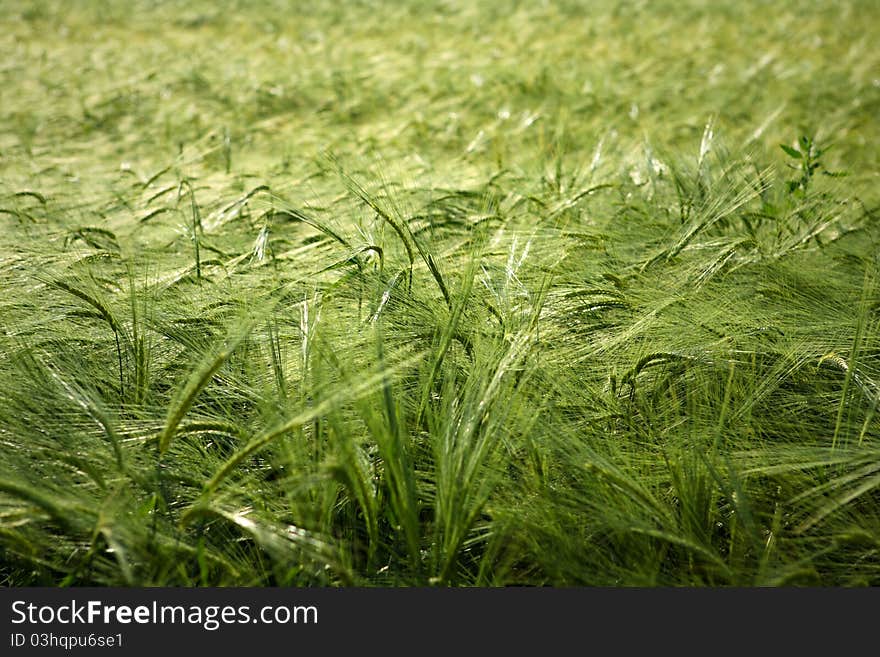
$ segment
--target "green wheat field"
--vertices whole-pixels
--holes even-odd
[[[722,0],[494,2],[64,1],[0,0],[0,583],[6,586],[880,586],[880,228],[880,4],[872,0],[769,2]]]

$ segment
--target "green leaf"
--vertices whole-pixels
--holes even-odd
[[[791,157],[795,159],[801,159],[802,155],[799,151],[793,148],[783,144],[780,144],[780,148],[787,154]]]

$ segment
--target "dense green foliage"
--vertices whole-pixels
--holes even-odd
[[[880,585],[880,279],[878,210],[880,51],[870,45],[880,23],[877,2],[760,3],[756,2],[313,2],[0,2],[0,577],[5,585],[854,585]]]

